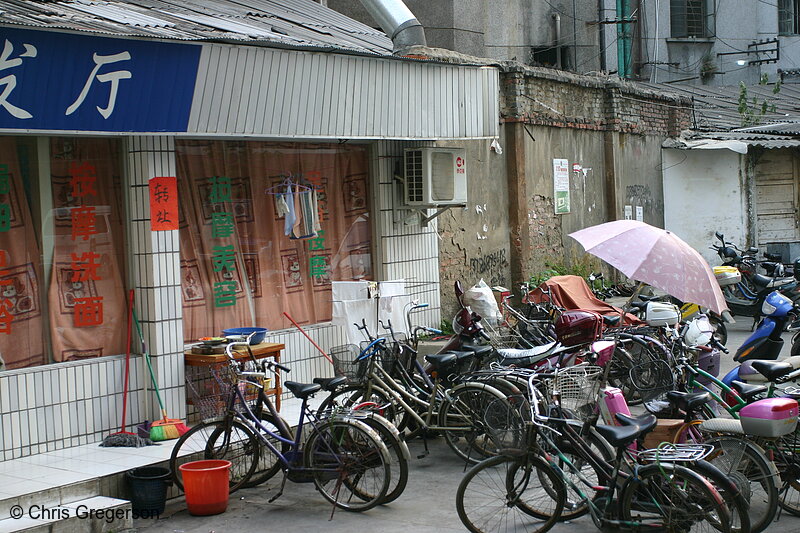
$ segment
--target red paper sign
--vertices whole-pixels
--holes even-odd
[[[176,177],[153,177],[149,181],[151,220],[151,226],[153,231],[178,230],[178,210],[177,181]]]

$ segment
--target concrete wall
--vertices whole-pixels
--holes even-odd
[[[729,150],[685,150],[663,149],[664,222],[666,228],[672,231],[701,253],[711,265],[721,264],[718,255],[708,248],[717,242],[714,236],[715,231],[721,231],[727,240],[742,245],[748,240],[748,228],[747,203],[744,184],[745,177],[742,171],[743,156]]]
[[[468,167],[468,207],[450,209],[437,218],[440,241],[439,250],[442,317],[451,320],[457,306],[453,289],[453,282],[460,279],[465,289],[482,279],[491,286],[500,285],[511,289],[510,262],[509,223],[508,214],[507,157],[490,148],[490,141],[472,141],[459,143],[437,143],[441,146],[466,147]],[[501,134],[498,142],[502,152],[507,143],[505,135]]]
[[[568,48],[567,54],[573,70],[580,72],[596,71],[600,69],[598,46],[599,25],[587,25],[588,21],[598,20],[597,1],[549,0],[545,2],[530,0],[506,0],[499,2],[488,0],[403,0],[424,27],[428,46],[443,48],[475,56],[503,60],[514,60],[530,64],[532,47],[548,47],[553,45],[555,35],[553,14],[559,13],[561,17],[561,45]],[[376,28],[376,23],[359,2],[352,0],[327,0],[328,7]]]

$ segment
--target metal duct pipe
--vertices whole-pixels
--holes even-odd
[[[416,45],[427,46],[423,27],[402,0],[360,0],[363,5],[380,26],[393,41],[395,51]]]
[[[554,45],[556,56],[556,69],[562,69],[561,54],[561,19],[560,14],[554,13],[552,16],[554,23]]]

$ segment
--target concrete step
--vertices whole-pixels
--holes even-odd
[[[44,503],[32,503],[27,507],[17,505],[10,508],[6,519],[0,520],[0,533],[24,532],[29,533],[124,533],[133,531],[133,512],[129,501],[120,499],[100,496],[94,496],[69,503],[52,505]]]

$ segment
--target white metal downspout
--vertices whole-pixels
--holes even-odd
[[[361,0],[363,5],[380,26],[393,41],[394,52],[413,46],[427,46],[423,27],[402,0]]]

